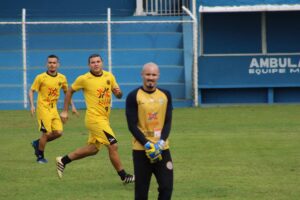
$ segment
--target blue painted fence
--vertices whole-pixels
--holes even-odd
[[[191,24],[184,25],[180,24],[140,24],[112,24],[112,70],[125,96],[132,90],[142,84],[140,73],[143,65],[148,62],[155,62],[160,66],[161,72],[160,87],[167,89],[171,91],[175,107],[192,106],[191,84],[192,74],[190,74],[192,54],[190,53],[192,49],[191,36]],[[76,77],[88,71],[87,60],[89,55],[96,53],[100,53],[104,60],[106,70],[108,70],[107,61],[107,25],[27,25],[27,74],[28,90],[36,75],[45,71],[46,59],[48,55],[53,54],[57,55],[60,59],[61,63],[60,72],[66,75],[70,84],[74,81]],[[6,25],[0,27],[0,41],[2,45],[0,45],[0,86],[0,109],[24,109],[22,56],[21,45],[21,25]],[[85,108],[82,95],[80,92],[74,96],[74,100],[79,108]],[[113,107],[118,108],[123,108],[125,99],[120,100],[114,99]],[[127,17],[122,20],[149,20],[148,17]],[[163,17],[163,20],[180,20],[180,17]],[[150,17],[153,21],[161,18]],[[62,107],[62,101],[60,101],[58,106]]]

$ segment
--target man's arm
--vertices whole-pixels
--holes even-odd
[[[112,75],[111,77],[112,91],[115,97],[119,99],[121,99],[123,95],[123,94],[117,82],[116,81],[116,80],[113,74],[110,75]]]
[[[166,113],[164,124],[161,135],[160,139],[156,144],[161,152],[163,150],[165,146],[165,142],[169,136],[171,128],[172,116],[172,112],[173,108],[172,103],[172,99],[171,95],[168,91],[164,90],[162,90],[165,94],[167,97],[168,101]]]
[[[143,133],[139,130],[137,126],[138,122],[138,111],[136,98],[137,90],[133,92],[132,92],[127,96],[126,101],[126,116],[128,127],[133,136],[135,137],[138,142],[139,142],[144,146],[148,141],[145,137]]]
[[[123,95],[123,94],[120,88],[118,87],[115,88],[114,87],[112,91],[116,98],[121,99]]]
[[[169,136],[171,128],[172,118],[172,112],[173,108],[172,103],[172,99],[171,95],[168,91],[164,91],[165,95],[166,94],[168,101],[166,113],[164,125],[162,131],[161,137],[160,139],[164,141],[166,141]]]
[[[72,99],[72,97],[70,103],[72,109],[72,113],[76,115],[77,116],[79,116],[79,114]],[[68,91],[64,91],[65,97],[67,92]]]
[[[72,89],[72,87],[69,87],[65,95],[64,102],[64,106],[63,110],[60,115],[61,119],[63,123],[67,123],[66,122],[68,119],[68,114],[69,106],[71,102],[72,96],[75,91],[75,90]]]
[[[72,113],[76,115],[77,116],[79,116],[79,114],[72,99],[71,98],[71,103]]]
[[[28,94],[30,103],[31,111],[31,112],[32,117],[35,112],[34,99],[34,90],[30,89]]]

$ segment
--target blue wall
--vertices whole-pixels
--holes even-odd
[[[106,17],[107,8],[110,7],[113,15],[124,16],[128,15],[132,15],[135,10],[136,5],[136,1],[130,0],[91,0],[83,2],[84,1],[62,0],[25,0],[1,0],[0,5],[0,19],[9,18],[20,18],[22,8],[26,8],[29,19],[44,18],[64,18],[62,19],[71,18],[71,19],[78,18],[87,18]]]
[[[141,78],[140,74],[142,66],[147,62],[156,62],[160,66],[161,72],[160,87],[170,90],[172,94],[175,107],[187,106],[191,106],[192,100],[191,83],[191,62],[192,56],[191,52],[192,48],[191,38],[191,23],[184,26],[176,23],[164,24],[142,24],[112,24],[112,70],[116,77],[124,93],[124,97],[133,89],[141,85]],[[105,69],[108,70],[107,53],[107,26],[103,24],[73,25],[59,25],[27,25],[27,74],[28,90],[36,75],[46,70],[45,64],[47,56],[51,54],[55,54],[59,56],[61,61],[61,66],[59,71],[67,76],[69,83],[73,82],[77,76],[87,72],[88,71],[87,60],[88,56],[94,53],[100,53],[104,59]],[[0,27],[0,60],[3,60],[0,64],[0,109],[23,109],[23,85],[21,25],[5,25]],[[74,100],[79,108],[85,107],[81,93],[75,93]],[[113,107],[117,108],[123,108],[125,99],[121,100],[114,99]],[[121,20],[139,20],[141,21],[149,19],[148,17],[123,17]],[[182,17],[163,17],[164,20],[180,20]],[[150,16],[151,20],[158,20],[161,18]],[[60,101],[58,106],[62,107],[62,101]],[[119,17],[113,18],[113,20],[119,20]]]
[[[200,57],[199,62],[199,87],[204,88],[241,88],[272,87],[300,87],[300,56],[225,56],[220,56],[216,57]]]
[[[300,55],[299,36],[300,24],[299,26],[300,15],[300,11],[291,11],[287,12],[266,12],[266,53],[263,53],[262,42],[262,12],[224,13],[205,13],[202,15],[203,23],[203,55],[199,57],[199,98],[201,104],[218,103],[261,103],[300,102]]]
[[[260,21],[261,21],[259,13],[208,13],[203,15],[203,26],[204,49],[204,53],[212,54],[219,53],[256,53],[261,52],[261,30]]]
[[[300,102],[299,56],[300,12],[266,12],[266,54],[262,53],[262,46],[261,21],[262,13],[258,12],[230,13],[207,13],[202,15],[203,25],[203,55],[199,57],[199,95],[200,103],[262,103],[285,102]],[[153,61],[161,65],[162,74],[161,86],[172,91],[177,106],[190,106],[192,99],[192,61],[191,25],[168,24],[152,25],[132,24],[121,25],[114,24],[112,28],[113,70],[126,94],[140,84],[140,67],[146,62]],[[27,25],[28,69],[28,83],[31,84],[35,75],[45,70],[45,58],[50,54],[57,54],[61,59],[62,65],[61,72],[67,74],[70,83],[79,75],[86,71],[87,57],[91,54],[96,52],[103,55],[107,70],[107,46],[106,25]],[[117,20],[146,20],[155,17],[135,17],[131,16],[135,8],[135,1],[123,0],[118,2],[93,0],[83,6],[76,2],[69,6],[69,1],[43,1],[43,3],[36,1],[24,1],[18,0],[13,2],[1,0],[0,17],[6,20],[20,20],[21,8],[26,8],[29,20],[78,19],[98,19],[106,15],[106,8],[111,6]],[[11,107],[15,109],[23,108],[23,79],[20,25],[5,25],[0,27],[0,61],[0,86],[1,90],[0,109]],[[204,1],[197,1],[197,3],[208,6],[233,5],[252,5],[262,1]],[[118,108],[124,106],[124,100],[115,102]],[[263,1],[264,3],[277,4],[283,1]],[[82,97],[79,93],[74,99],[82,102]],[[163,19],[182,19],[174,17],[163,17]],[[299,1],[284,1],[285,3],[299,3]]]
[[[300,2],[299,0],[198,0],[198,1],[201,5],[208,6],[236,6],[249,5],[268,4],[299,4]]]

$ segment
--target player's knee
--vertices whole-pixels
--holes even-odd
[[[99,150],[96,146],[97,145],[91,145],[90,150],[90,155],[96,155],[97,154]]]
[[[52,141],[62,136],[62,131],[54,131],[50,133],[43,134],[46,138],[48,142]]]
[[[96,155],[97,154],[99,150],[98,149],[94,149],[96,150],[91,151],[91,155]]]
[[[56,133],[58,138],[59,137],[60,137],[64,134],[62,133],[64,132],[60,131]]]
[[[61,131],[53,131],[53,132],[49,134],[53,137],[57,137],[57,138],[62,136],[63,134],[63,132]]]

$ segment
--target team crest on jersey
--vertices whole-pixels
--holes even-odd
[[[159,98],[159,100],[158,100],[160,104],[164,104],[164,99],[163,98]]]
[[[169,160],[166,164],[167,169],[172,170],[173,170],[173,163],[170,161]]]
[[[148,113],[148,119],[149,121],[154,120],[158,119],[157,118],[158,112],[151,112],[153,113]]]
[[[107,84],[110,85],[110,80],[107,80]]]

